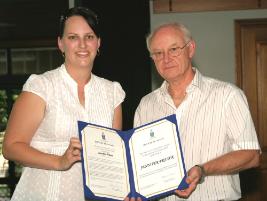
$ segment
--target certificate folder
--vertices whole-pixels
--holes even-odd
[[[121,131],[106,127],[86,122],[78,121],[79,137],[82,144],[82,167],[84,190],[85,198],[93,200],[114,200],[112,201],[122,200],[126,197],[140,197],[144,200],[150,200],[159,198],[173,194],[175,189],[183,189],[188,187],[185,178],[186,173],[179,135],[176,117],[174,114],[144,125],[125,131]]]

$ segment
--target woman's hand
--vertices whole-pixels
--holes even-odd
[[[59,170],[67,170],[76,162],[81,160],[81,149],[82,147],[80,142],[78,138],[74,137],[73,136],[70,140],[70,143],[67,149],[64,154],[64,155],[61,156],[59,160]]]
[[[135,197],[128,198],[130,197],[127,197],[123,200],[126,201],[141,201],[143,200],[139,197],[135,198]]]

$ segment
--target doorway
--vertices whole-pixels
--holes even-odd
[[[255,19],[251,20],[239,20],[235,21],[236,45],[236,56],[237,65],[236,76],[237,84],[244,92],[246,94],[249,106],[255,126],[262,151],[260,167],[241,172],[240,176],[242,192],[242,201],[263,201],[267,200],[267,193],[266,189],[267,183],[267,19]]]

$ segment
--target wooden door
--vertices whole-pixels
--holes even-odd
[[[260,167],[241,172],[240,174],[242,193],[243,194],[242,201],[267,201],[267,127],[267,19],[256,19],[252,20],[240,20],[236,21],[236,29],[237,75],[237,85],[244,90],[247,97],[250,109],[262,150],[261,161]]]

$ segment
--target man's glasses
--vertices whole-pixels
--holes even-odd
[[[182,51],[191,41],[188,41],[185,45],[181,47],[175,46],[176,47],[171,47],[171,48],[167,50],[167,53],[169,57],[176,57],[181,55]],[[164,51],[154,51],[156,52],[152,52],[150,56],[151,56],[153,60],[158,61],[162,60],[164,57],[165,56],[166,56]]]

